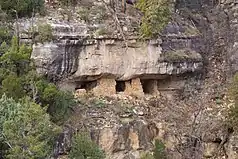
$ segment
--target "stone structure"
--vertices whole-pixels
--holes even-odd
[[[92,93],[95,95],[99,95],[106,96],[113,95],[117,93],[122,93],[126,95],[128,95],[141,96],[145,94],[154,95],[158,95],[159,93],[158,87],[157,80],[144,80],[137,78],[125,81],[117,81],[114,79],[107,78],[104,78],[93,81],[86,81],[76,82],[76,87],[71,87],[71,89],[75,89],[76,93],[76,97],[77,96],[83,95],[87,93]],[[65,84],[64,82],[61,87],[65,89],[70,90],[70,87],[62,87],[66,85]]]
[[[51,77],[57,80],[59,76],[61,79],[60,85],[62,89],[66,89],[72,91],[82,88],[78,87],[78,83],[86,83],[90,86],[90,82],[97,81],[97,87],[93,89],[95,94],[102,95],[110,95],[116,93],[115,86],[117,85],[118,89],[122,89],[127,94],[140,94],[143,92],[147,94],[157,94],[157,80],[162,79],[168,76],[180,75],[185,73],[201,71],[203,65],[201,55],[197,52],[191,50],[186,52],[186,59],[182,53],[181,57],[176,55],[174,60],[173,54],[177,54],[177,52],[170,52],[167,50],[163,54],[161,44],[161,40],[152,40],[148,42],[140,42],[136,40],[130,40],[128,44],[128,48],[125,48],[122,41],[112,40],[96,39],[92,41],[77,40],[61,41],[57,43],[47,43],[43,45],[40,44],[33,47],[33,52],[32,56],[38,67],[38,71]],[[120,83],[122,84],[124,88],[119,88]],[[109,83],[105,82],[106,78]],[[168,58],[172,58],[171,62]]]
[[[123,93],[130,95],[134,94],[132,95],[137,95],[139,96],[143,94],[143,91],[141,83],[139,78],[135,79],[132,79],[128,81],[119,81],[117,82],[118,86],[120,84],[122,87],[124,84],[124,89],[120,92],[125,92]],[[121,91],[117,89],[117,92]]]
[[[116,81],[113,79],[107,78],[109,79],[103,78],[97,81],[97,85],[96,87],[92,89],[92,92],[96,95],[111,95],[116,93]]]
[[[46,22],[52,26],[54,39],[50,42],[46,42],[42,44],[38,43],[33,46],[32,58],[34,59],[38,72],[47,76],[52,80],[57,81],[62,89],[73,91],[77,89],[82,89],[79,84],[86,83],[92,87],[91,82],[96,82],[98,87],[92,88],[87,88],[88,90],[93,89],[94,93],[100,95],[108,95],[116,93],[115,86],[119,87],[120,83],[125,86],[124,94],[143,94],[143,92],[147,94],[157,94],[156,82],[168,76],[175,76],[193,72],[198,73],[203,69],[203,61],[201,54],[204,50],[201,46],[202,42],[200,37],[190,21],[186,21],[181,25],[175,22],[171,22],[166,28],[164,32],[164,36],[149,40],[141,41],[132,33],[128,31],[129,36],[126,36],[127,39],[126,44],[121,35],[116,32],[111,35],[97,36],[92,33],[92,26],[86,24],[76,20],[69,22],[52,18],[45,18],[40,17],[31,19],[19,19],[19,29],[22,30],[21,38],[25,40],[29,38],[29,34],[23,34],[30,28],[32,24],[37,24]],[[100,25],[97,26],[94,30],[100,29]],[[105,84],[106,78],[109,83]],[[187,28],[189,28],[190,32],[188,32]],[[190,34],[192,27],[193,31]],[[124,30],[130,30],[129,28]]]
[[[156,79],[143,79],[137,78],[124,81],[116,81],[115,79],[111,78],[101,78],[97,80],[91,81],[84,81],[74,82],[75,84],[69,83],[71,84],[64,83],[60,84],[60,87],[65,90],[72,91],[76,91],[76,96],[84,95],[84,94],[88,93],[92,93],[97,96],[108,96],[113,95],[117,93],[128,95],[140,96],[147,95],[158,95],[162,92],[166,92],[179,90],[183,88],[185,84],[185,80],[181,77],[180,78],[174,77],[166,77],[168,78],[158,80]]]
[[[222,145],[227,159],[238,159],[237,146],[237,135],[230,133],[227,138],[227,133],[221,132],[223,119],[222,112],[226,107],[213,101],[213,97],[220,93],[225,96],[223,88],[228,80],[230,72],[237,72],[238,64],[237,15],[237,2],[233,0],[221,0],[218,7],[212,5],[206,11],[205,4],[199,3],[198,10],[204,14],[192,14],[181,9],[182,18],[179,12],[164,30],[159,38],[141,42],[135,35],[127,36],[127,48],[122,37],[117,33],[112,36],[94,36],[90,30],[91,26],[74,21],[68,22],[57,20],[51,18],[41,21],[51,24],[55,39],[51,42],[34,45],[32,57],[35,61],[39,72],[58,82],[61,89],[76,91],[80,95],[91,91],[96,95],[101,95],[105,96],[121,92],[131,95],[166,93],[166,103],[161,102],[164,97],[143,106],[144,101],[139,104],[138,108],[134,107],[131,113],[127,111],[123,114],[118,113],[117,107],[110,103],[108,107],[98,109],[92,106],[91,110],[81,113],[87,117],[82,122],[88,126],[93,138],[107,153],[110,159],[134,158],[138,159],[140,150],[150,150],[155,138],[163,138],[168,148],[175,146],[172,134],[181,136],[183,142],[185,137],[190,143],[189,148],[193,145],[200,147],[199,157],[210,158],[216,158],[218,149]],[[198,134],[190,134],[185,131],[194,119],[195,115],[203,120],[205,127],[199,127]],[[173,100],[171,92],[187,88],[188,97],[193,101]],[[204,106],[204,114],[189,112],[194,107]],[[31,20],[21,22],[20,28],[27,30],[31,25]],[[172,158],[187,158],[176,154]],[[185,149],[186,153],[192,153],[193,158],[194,151]],[[122,30],[130,30],[128,26],[123,26]],[[58,154],[67,154],[66,150]],[[81,119],[74,122],[81,124]],[[164,128],[171,125],[171,129]],[[68,145],[62,142],[63,147]],[[22,34],[23,39],[28,38]],[[207,70],[202,70],[204,65]],[[167,110],[162,113],[162,109]],[[164,127],[160,126],[162,122]],[[201,143],[196,145],[197,141]],[[209,2],[213,0],[205,0]]]

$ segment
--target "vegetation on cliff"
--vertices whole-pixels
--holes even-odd
[[[233,105],[230,109],[228,118],[229,120],[229,125],[234,128],[237,133],[238,131],[238,74],[235,74],[235,75],[233,79],[232,83],[230,87],[229,94],[230,92],[230,97],[231,97],[233,101]]]
[[[87,134],[83,133],[79,133],[81,134],[76,134],[74,137],[71,150],[69,155],[70,159],[88,159],[86,158],[95,159],[104,159],[105,157],[105,156],[104,152],[100,149],[98,147],[93,141],[92,142],[90,138]]]
[[[37,74],[33,63],[30,58],[32,48],[26,45],[21,45],[15,36],[10,44],[12,34],[4,25],[0,27],[0,67],[0,94],[2,98],[0,100],[0,157],[9,158],[45,158],[52,155],[53,141],[61,129],[56,124],[61,125],[71,113],[72,109],[77,103],[71,93],[60,91],[56,85],[45,78]],[[143,15],[142,23],[140,29],[140,33],[143,38],[149,38],[157,36],[169,21],[170,17],[170,1],[160,0],[139,0],[137,7],[142,11]],[[31,0],[0,0],[0,5],[5,12],[12,17],[17,15],[22,16],[31,16],[32,13],[43,10],[42,0],[33,1]],[[100,159],[105,157],[103,153],[94,142],[91,141],[90,137],[79,134],[74,137],[72,148],[69,154],[71,158],[76,158],[80,156],[82,159],[87,157]],[[231,120],[234,127],[238,125],[238,106],[237,84],[232,92],[235,102],[235,107],[231,109]],[[166,158],[165,151],[165,147],[162,142],[156,141],[153,155],[146,155],[145,158]],[[40,33],[44,37],[38,37],[40,42],[51,40],[52,32],[50,26],[40,26]],[[62,0],[67,6],[70,0]],[[178,59],[178,57],[173,57],[169,56],[169,58]],[[99,103],[97,107],[101,107]],[[183,58],[187,57],[184,54]]]
[[[140,159],[167,159],[166,153],[166,149],[165,145],[161,141],[157,139],[156,141],[155,139],[155,143],[152,155],[151,153],[147,153],[143,154],[142,155]]]
[[[37,73],[33,61],[30,59],[32,50],[31,46],[20,43],[18,37],[14,36],[10,26],[7,25],[10,19],[27,16],[32,16],[34,13],[43,11],[44,7],[44,0],[38,0],[33,2],[32,0],[16,0],[10,1],[0,0],[0,16],[1,20],[0,25],[0,93],[1,98],[0,99],[0,158],[50,158],[53,154],[53,148],[56,141],[55,140],[61,131],[60,125],[65,121],[71,113],[72,109],[77,103],[72,93],[68,92],[60,91],[56,85]],[[52,29],[47,25],[40,25],[38,37],[36,34],[36,40],[44,42],[52,39]],[[93,152],[98,151],[98,154],[102,159],[104,155],[88,137],[81,138],[79,138],[88,143],[87,151]],[[77,153],[73,148],[72,152]],[[14,32],[18,33],[18,29]]]
[[[20,17],[27,16],[31,16],[34,11],[34,13],[38,12],[42,12],[44,8],[44,0],[0,0],[0,6],[2,10],[6,12],[9,16],[15,17],[16,15]]]
[[[32,49],[28,46],[24,45],[20,45],[17,38],[13,37],[11,44],[2,43],[0,49],[3,53],[0,58],[0,80],[1,84],[0,91],[2,98],[0,101],[0,112],[1,116],[0,118],[1,122],[0,133],[0,149],[1,147],[0,155],[9,158],[16,158],[16,156],[24,158],[44,158],[47,156],[51,155],[53,146],[53,140],[59,132],[59,128],[53,123],[61,124],[70,114],[71,108],[77,104],[72,93],[60,91],[55,84],[51,83],[41,76],[36,73],[34,65],[30,58]]]
[[[143,14],[142,23],[140,27],[140,33],[143,38],[149,38],[157,36],[168,23],[170,19],[171,12],[170,5],[171,4],[170,0],[139,0],[136,6]]]
[[[41,25],[43,24],[39,25],[38,26],[38,31],[36,32],[33,31],[33,34],[36,34],[32,36],[35,36],[34,39],[35,42],[40,42],[42,43],[51,41],[53,38],[53,31],[51,25],[47,24]]]
[[[59,133],[60,128],[50,121],[50,118],[45,109],[44,109],[39,105],[33,102],[32,102],[30,98],[26,97],[19,102],[15,101],[11,98],[6,97],[4,94],[0,100],[1,107],[0,108],[1,119],[0,117],[0,141],[1,146],[8,150],[6,154],[6,158],[47,158],[52,150],[55,136]]]

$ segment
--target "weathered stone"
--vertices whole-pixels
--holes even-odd
[[[228,74],[232,71],[231,75],[238,70],[237,33],[238,26],[237,21],[237,3],[233,0],[222,0],[221,5],[216,8],[208,1],[204,6],[200,3],[189,7],[203,12],[192,15],[192,11],[185,12],[183,17],[176,13],[174,22],[170,22],[163,32],[161,36],[156,39],[142,42],[133,36],[128,37],[127,44],[128,48],[116,30],[116,36],[100,35],[96,37],[89,33],[90,27],[98,29],[100,25],[88,26],[79,22],[61,22],[50,17],[43,23],[49,23],[53,28],[53,34],[55,38],[52,42],[34,45],[32,57],[36,63],[38,71],[53,79],[61,82],[59,86],[63,89],[72,91],[77,90],[79,94],[91,91],[100,95],[111,95],[117,93],[116,86],[118,82],[125,82],[124,94],[139,96],[147,92],[154,94],[159,90],[161,95],[160,99],[147,105],[139,104],[145,109],[133,109],[129,111],[119,110],[118,106],[111,102],[112,107],[103,109],[93,108],[97,104],[92,105],[93,109],[84,111],[84,117],[76,122],[83,122],[94,136],[94,140],[106,151],[109,159],[124,159],[128,158],[139,159],[139,150],[151,150],[154,139],[161,139],[172,152],[177,145],[177,136],[181,137],[182,143],[191,140],[185,149],[185,156],[188,154],[194,157],[185,157],[175,152],[172,159],[195,158],[194,156],[203,157],[212,157],[217,149],[218,144],[205,140],[207,136],[214,138],[224,136],[210,130],[214,118],[222,116],[214,113],[215,109],[219,108],[212,99],[212,95],[221,93],[218,88],[223,88],[229,78]],[[56,153],[61,154],[67,154],[69,150],[71,133],[66,129],[57,144]],[[226,152],[228,159],[237,159],[237,140],[235,135],[227,139]],[[179,98],[174,98],[174,90],[182,92],[183,98],[193,100],[188,103]],[[21,23],[20,28],[27,30],[31,25],[31,20]],[[183,57],[179,60],[163,59],[167,53],[172,53],[170,57]],[[204,106],[203,114],[196,116],[198,108]],[[197,121],[190,125],[195,116],[201,120]],[[126,101],[133,101],[132,98],[120,97]],[[131,27],[123,26],[125,32],[129,31]],[[21,38],[30,38],[26,34],[21,34]],[[91,82],[96,82],[96,86],[91,89]],[[185,75],[191,75],[186,78],[195,77],[190,80],[185,79]],[[177,79],[173,76],[183,76],[183,79]],[[200,83],[201,74],[205,79]],[[160,102],[163,98],[167,99],[165,103]],[[194,104],[197,111],[192,112]],[[202,73],[203,63],[206,69]],[[209,120],[203,118],[209,114]],[[90,86],[80,86],[89,83]],[[144,84],[149,91],[145,91]],[[119,19],[121,24],[125,21]],[[189,50],[188,54],[183,50]],[[133,107],[136,103],[130,103]],[[194,147],[200,150],[194,151]],[[168,110],[163,113],[162,109]],[[181,103],[180,108],[176,106]],[[216,105],[213,109],[209,107]],[[172,126],[168,128],[169,122]],[[129,102],[125,102],[126,107]],[[80,114],[80,110],[76,115]]]
[[[228,156],[229,159],[234,159],[238,158],[238,137],[234,135],[232,136],[231,136],[227,144],[226,145],[226,152]]]
[[[98,79],[97,85],[93,90],[92,88],[92,92],[96,95],[111,95],[116,93],[116,88],[115,90],[116,82],[114,79],[107,78],[109,79],[103,78],[99,80]]]
[[[105,128],[101,130],[99,140],[99,146],[104,150],[105,150],[106,153],[112,152],[113,148],[113,145],[115,137],[115,132],[113,131],[116,131],[111,128]]]
[[[216,155],[216,154],[218,150],[219,144],[218,143],[214,143],[210,142],[212,143],[205,143],[204,146],[204,151],[203,156],[206,158],[210,158]]]
[[[132,149],[135,150],[139,149],[139,137],[137,133],[132,131],[131,129],[129,133],[129,138]]]
[[[125,88],[126,86],[125,90],[125,94],[139,96],[143,95],[143,89],[139,78],[135,78],[137,79],[133,79],[129,81],[126,81],[125,85],[126,84]]]
[[[75,96],[76,98],[80,98],[82,96],[86,95],[87,93],[85,89],[77,89],[75,92]]]
[[[42,72],[45,74],[56,74],[67,77],[72,80],[76,79],[79,80],[94,80],[100,77],[105,76],[103,77],[111,76],[118,80],[127,80],[138,77],[156,79],[165,74],[169,75],[176,74],[181,74],[187,72],[193,72],[198,71],[202,68],[202,64],[200,60],[193,62],[188,62],[184,61],[179,64],[175,64],[167,62],[158,62],[160,59],[160,48],[142,42],[140,48],[131,48],[123,49],[118,42],[113,45],[106,45],[104,40],[100,40],[97,45],[90,45],[84,46],[78,41],[70,41],[65,43],[37,45],[33,46],[33,51],[32,58],[35,60],[40,72]],[[43,58],[47,55],[47,58]],[[45,69],[39,69],[43,67]]]

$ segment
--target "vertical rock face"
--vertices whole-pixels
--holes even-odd
[[[237,73],[238,69],[238,27],[238,3],[237,1],[223,0],[221,2],[225,10],[225,12],[229,18],[230,30],[229,34],[227,35],[231,35],[228,47],[228,51],[230,66],[230,70],[231,74]],[[237,134],[234,134],[233,136],[232,134],[226,145],[227,156],[232,159],[234,158],[238,158],[238,141]]]
[[[119,38],[90,38],[82,30],[83,35],[78,32],[73,32],[78,28],[70,29],[66,25],[52,24],[54,31],[54,36],[59,39],[49,43],[34,44],[32,56],[37,66],[38,72],[48,76],[51,80],[60,81],[60,88],[72,91],[82,89],[91,90],[95,88],[89,83],[96,82],[98,84],[94,91],[98,95],[115,94],[116,92],[115,88],[116,82],[125,82],[125,89],[122,91],[128,94],[133,92],[136,94],[141,94],[145,91],[151,94],[158,93],[156,81],[172,75],[180,75],[188,73],[201,72],[203,67],[202,57],[201,54],[204,50],[200,46],[202,42],[201,37],[196,34],[196,31],[191,34],[186,32],[187,28],[175,23],[170,23],[166,29],[162,38],[146,41],[141,41],[135,38],[129,39],[126,44]],[[107,84],[102,84],[103,80],[100,79],[112,79],[115,81]],[[107,89],[114,87],[114,90],[108,91],[100,91],[100,89],[105,89],[105,87],[101,85],[107,85]],[[154,85],[153,82],[148,82],[148,80],[154,81]],[[146,90],[143,85],[149,88]],[[94,88],[88,88],[89,85]],[[149,92],[151,88],[153,91]]]
[[[83,122],[91,133],[92,138],[105,150],[110,159],[140,159],[140,151],[147,151],[152,149],[154,140],[158,138],[163,140],[168,148],[173,152],[172,158],[178,159],[191,158],[216,158],[218,150],[222,147],[223,155],[230,159],[237,159],[237,136],[229,134],[230,138],[220,132],[220,123],[223,118],[220,111],[216,112],[217,109],[224,109],[218,101],[222,99],[225,84],[232,73],[237,72],[238,64],[238,38],[237,34],[238,24],[238,2],[229,0],[220,0],[221,4],[217,6],[208,0],[186,8],[198,11],[202,14],[191,14],[191,10],[182,10],[177,14],[173,15],[173,19],[164,30],[161,36],[156,39],[143,42],[134,37],[128,37],[127,46],[121,38],[112,36],[91,37],[88,26],[80,23],[67,23],[50,22],[57,40],[47,43],[34,45],[32,57],[35,61],[39,72],[46,75],[59,83],[60,88],[72,91],[76,90],[79,95],[92,91],[96,94],[103,95],[110,95],[122,92],[127,95],[142,96],[140,94],[161,95],[158,101],[150,101],[147,105],[132,103],[132,109],[129,102],[121,102],[124,110],[119,110],[118,106],[109,99],[109,107],[100,104],[105,101],[100,101],[88,106],[89,110],[80,110],[76,115],[83,113],[82,118],[71,125],[73,129],[66,129],[59,140],[55,154],[67,154],[70,148],[70,140],[79,123]],[[181,152],[185,153],[184,157],[176,151],[174,146],[184,146]],[[174,97],[178,90],[182,92],[181,99]],[[208,127],[200,128],[200,122]],[[191,123],[193,130],[194,134],[190,134]],[[215,129],[214,123],[219,126],[219,130]],[[177,143],[178,135],[182,143]],[[193,118],[204,119],[198,122]],[[170,112],[162,112],[167,108]],[[204,114],[199,114],[199,108]],[[194,112],[190,112],[194,106]],[[198,125],[198,131],[194,125]],[[202,80],[201,75],[206,78]],[[162,102],[164,97],[166,102]]]
[[[57,39],[49,43],[39,44],[34,44],[33,49],[32,58],[34,59],[38,72],[47,76],[52,80],[59,81],[59,86],[63,89],[70,91],[74,91],[78,89],[84,89],[87,91],[92,91],[98,95],[110,95],[120,91],[126,94],[135,94],[140,95],[144,93],[153,94],[158,94],[157,85],[157,81],[168,76],[188,74],[201,72],[203,68],[203,63],[201,54],[205,49],[201,47],[202,41],[195,27],[189,28],[190,32],[187,31],[190,24],[183,26],[175,22],[171,22],[165,30],[162,37],[146,41],[141,41],[133,37],[129,38],[126,43],[119,38],[111,37],[92,38],[88,36],[87,29],[81,26],[51,23],[54,35]],[[118,82],[122,82],[124,86],[119,86]],[[104,83],[104,79],[109,79]]]
[[[53,43],[53,42],[45,44],[38,44],[33,47],[33,50],[32,57],[34,57],[34,60],[37,66],[37,68],[40,73],[47,74],[51,76],[56,80],[66,78],[76,72],[78,67],[78,57],[82,49],[82,40],[65,40],[61,43]]]
[[[229,141],[226,146],[227,155],[229,159],[233,159],[238,158],[238,143],[237,145],[238,137],[236,136],[231,136],[231,139],[230,137]]]
[[[127,80],[138,77],[157,79],[161,75],[182,74],[188,72],[193,72],[201,70],[202,66],[201,58],[201,54],[189,50],[185,53],[181,50],[181,57],[177,56],[175,57],[177,61],[170,61],[164,58],[161,54],[161,50],[160,43],[150,43],[138,42],[133,40],[128,48],[124,48],[121,41],[109,40],[97,40],[93,41],[93,44],[84,44],[78,40],[67,40],[60,43],[52,43],[41,45],[34,45],[32,57],[40,69],[43,64],[46,70],[39,70],[45,73],[49,70],[47,73],[53,75],[61,75],[62,77],[70,77],[69,79],[81,81],[86,81],[98,79],[100,77],[110,76],[117,80]],[[169,56],[173,56],[172,52]]]
[[[91,131],[91,136],[94,141],[98,143],[98,144],[106,153],[108,159],[117,159],[128,158],[133,159],[131,158],[140,159],[140,151],[145,150],[151,150],[153,147],[153,142],[154,138],[158,135],[158,129],[154,123],[147,123],[142,120],[132,120],[131,122],[122,124],[116,123],[115,122],[114,127],[104,127],[104,126],[99,129],[95,129]],[[58,140],[59,141],[55,148],[55,153],[57,157],[60,155],[67,153],[71,145],[70,146],[72,135],[74,130],[69,128],[68,127]]]
[[[229,47],[229,52],[231,64],[231,70],[234,72],[232,73],[237,72],[238,68],[238,62],[237,64],[238,54],[238,32],[237,34],[238,26],[238,3],[235,1],[223,0],[222,3],[224,6],[226,14],[229,16],[230,26],[230,32],[231,38]]]

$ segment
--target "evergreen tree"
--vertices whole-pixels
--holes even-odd
[[[17,38],[13,37],[10,47],[8,48],[3,47],[5,52],[0,58],[0,80],[1,84],[0,91],[1,96],[4,92],[8,97],[12,97],[15,101],[27,96],[31,97],[35,102],[40,103],[44,107],[48,106],[48,112],[50,113],[52,121],[56,122],[60,124],[68,117],[71,111],[71,108],[77,104],[72,93],[61,91],[57,88],[55,84],[49,82],[42,77],[37,74],[34,67],[33,63],[30,58],[32,49],[24,45],[19,46]]]
[[[3,42],[9,43],[11,39],[12,35],[11,36],[11,32],[9,28],[5,26],[4,27],[2,23],[2,26],[0,21],[0,44],[2,45]],[[5,23],[4,25],[6,25]],[[4,45],[6,45],[5,43]]]
[[[51,116],[52,121],[53,121],[58,124],[62,124],[69,116],[73,107],[77,105],[77,103],[72,93],[68,92],[60,91],[58,89],[54,84],[50,83],[49,83],[45,80],[42,79],[36,82],[36,87],[39,93],[39,101],[40,101],[42,105],[48,106],[48,111]]]
[[[6,13],[14,17],[15,17],[16,12],[19,16],[31,16],[31,14],[33,11],[36,12],[40,12],[44,7],[44,0],[0,0],[0,5],[2,10],[8,12]]]
[[[81,133],[74,136],[72,147],[69,155],[70,159],[89,159],[87,158],[94,159],[104,159],[105,157],[104,152],[101,150],[99,148],[85,133]]]
[[[3,95],[1,99],[0,97],[0,158],[6,154],[6,150],[10,147],[8,146],[5,140],[5,136],[3,132],[3,126],[5,121],[11,120],[16,116],[17,112],[19,109],[21,105],[20,104],[15,102],[12,98],[7,98],[6,95]]]
[[[33,102],[28,98],[26,98],[19,103],[15,102],[13,99],[9,99],[4,96],[0,100],[0,107],[1,121],[0,121],[3,126],[1,129],[2,139],[9,147],[8,153],[6,157],[10,159],[17,158],[21,159],[32,158],[45,158],[50,155],[52,150],[54,137],[59,133],[60,129],[51,122],[49,116],[43,108],[39,105]]]

